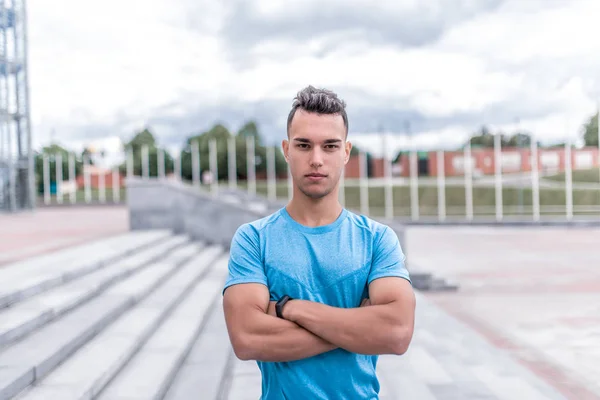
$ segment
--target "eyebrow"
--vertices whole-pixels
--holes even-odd
[[[340,139],[326,139],[324,142],[325,144],[340,143],[343,141]],[[293,140],[298,142],[305,143],[310,143],[312,142],[308,139],[304,138],[296,138]]]

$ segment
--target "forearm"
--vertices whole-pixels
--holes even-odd
[[[281,362],[298,360],[311,357],[334,349],[338,346],[333,345],[295,323],[266,314],[257,314],[252,320],[252,325],[243,335],[240,354],[241,358],[262,361]]]
[[[338,308],[319,303],[301,300],[294,300],[289,303],[286,318],[327,341],[339,347],[351,352],[363,354],[397,354],[402,353],[405,331],[404,327],[400,324],[393,304],[377,305],[372,305],[368,307],[350,308]]]

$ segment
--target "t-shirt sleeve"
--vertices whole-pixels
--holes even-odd
[[[230,255],[228,263],[228,275],[223,290],[223,295],[227,288],[235,284],[248,283],[260,283],[268,286],[265,272],[260,253],[259,235],[256,229],[250,224],[244,224],[238,228],[232,239],[230,247]]]
[[[406,258],[399,242],[398,236],[393,230],[386,226],[380,236],[376,241],[373,251],[373,258],[371,266],[371,270],[368,279],[369,284],[376,279],[386,277],[400,277],[406,279],[411,282],[409,273],[405,265]]]

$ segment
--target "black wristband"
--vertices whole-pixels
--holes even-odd
[[[291,296],[285,295],[276,303],[276,316],[283,319],[282,310],[283,312],[283,306],[290,300],[292,300]]]

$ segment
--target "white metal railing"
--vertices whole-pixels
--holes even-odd
[[[489,153],[492,158],[488,173],[475,175],[475,171],[482,168],[473,162],[478,151],[468,146],[459,151],[438,150],[428,153],[429,176],[419,172],[419,155],[414,147],[395,164],[387,157],[374,160],[384,166],[378,176],[367,176],[370,169],[367,154],[362,151],[350,159],[357,168],[346,168],[342,175],[339,193],[340,202],[346,207],[362,214],[386,218],[397,218],[414,221],[468,221],[482,220],[510,221],[514,220],[533,221],[561,218],[567,221],[580,218],[600,220],[600,183],[579,183],[574,178],[578,168],[573,168],[576,151],[567,143],[564,148],[564,179],[549,179],[543,171],[540,155],[546,151],[538,149],[534,139],[529,149],[531,170],[517,173],[505,173],[502,160],[506,157],[498,138]],[[103,203],[119,203],[125,200],[125,177],[139,176],[144,179],[173,179],[185,181],[202,190],[207,190],[217,196],[224,191],[243,191],[250,197],[261,196],[270,201],[288,201],[294,190],[289,171],[275,166],[284,158],[279,147],[267,147],[259,158],[257,153],[259,149],[252,136],[243,141],[245,152],[236,155],[235,137],[220,145],[212,138],[202,154],[197,142],[191,143],[187,160],[184,165],[182,153],[173,158],[161,150],[150,152],[148,146],[143,146],[135,159],[130,149],[123,156],[123,164],[102,169],[91,165],[88,155],[79,160],[72,154],[68,154],[68,175],[63,172],[63,158],[60,154],[42,157],[43,204],[64,204],[67,197],[69,204],[98,202]],[[245,162],[241,165],[237,156],[245,155]],[[400,173],[392,173],[400,164],[403,168]],[[462,158],[462,167],[454,166]],[[76,175],[76,165],[79,161],[81,165]],[[598,156],[593,167],[598,168]]]

